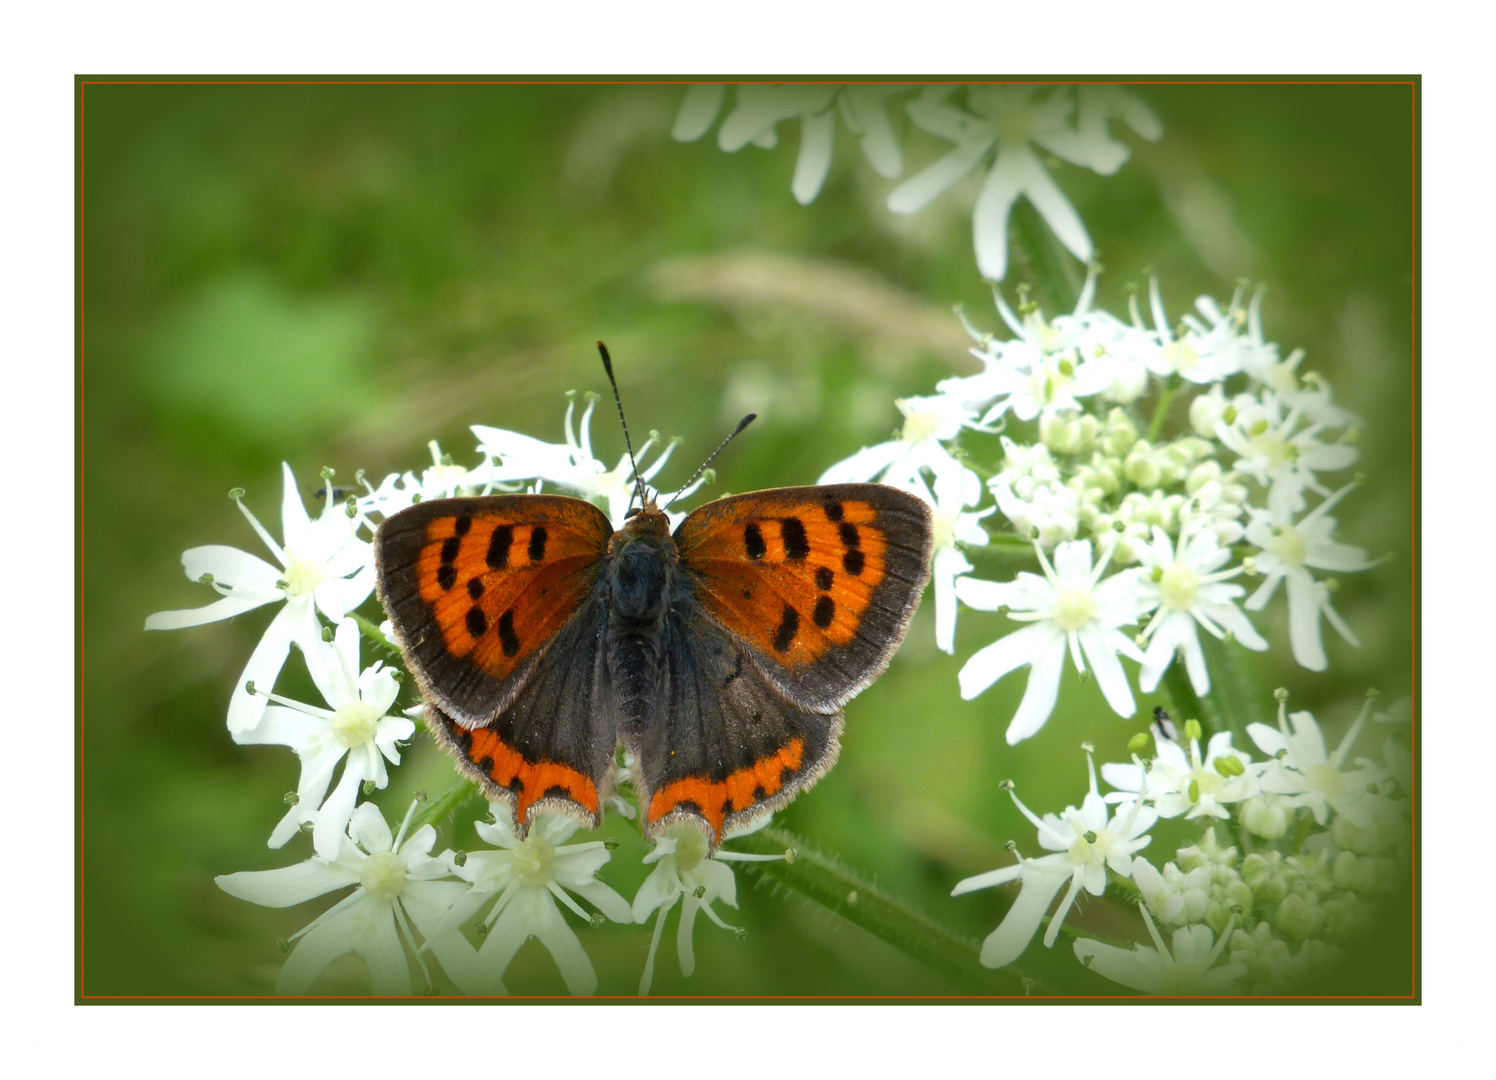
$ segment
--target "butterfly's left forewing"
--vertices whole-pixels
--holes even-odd
[[[599,707],[598,684],[606,609],[594,586],[604,564],[611,528],[603,512],[581,500],[543,495],[501,495],[424,502],[393,515],[381,525],[375,544],[380,595],[406,659],[425,696],[427,729],[458,759],[459,770],[480,784],[490,802],[508,802],[522,837],[535,813],[545,810],[567,813],[593,828],[600,822],[603,791],[618,739],[611,713]]]
[[[531,676],[535,665],[587,597],[606,552],[611,529],[605,514],[589,503],[566,497],[518,494],[421,502],[392,516],[381,525],[375,543],[379,595],[411,668],[426,698],[465,727],[479,727],[508,705]]]

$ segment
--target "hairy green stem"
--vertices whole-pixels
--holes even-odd
[[[943,975],[967,993],[991,995],[1022,995],[1026,991],[1024,974],[1013,966],[991,971],[980,966],[978,943],[945,927],[886,892],[832,856],[819,851],[802,837],[772,826],[734,840],[732,848],[759,854],[778,854],[793,849],[794,859],[744,863],[735,866],[751,877],[766,880],[828,910]]]
[[[470,781],[459,779],[454,785],[434,799],[430,799],[417,813],[412,823],[412,831],[426,824],[437,825],[447,820],[464,803],[480,794],[477,785]]]

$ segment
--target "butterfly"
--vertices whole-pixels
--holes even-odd
[[[718,499],[692,511],[676,529],[640,485],[641,503],[616,531],[600,508],[580,499],[548,494],[503,494],[422,501],[385,519],[375,540],[378,594],[426,701],[425,724],[490,800],[509,805],[521,838],[539,812],[563,812],[593,829],[600,824],[619,742],[630,752],[645,835],[654,839],[682,820],[706,827],[714,850],[728,830],[750,824],[813,785],[838,758],[843,706],[883,671],[900,643],[928,579],[932,540],[931,509],[914,495],[880,484],[843,484],[772,489]]]

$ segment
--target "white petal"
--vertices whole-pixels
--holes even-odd
[[[272,690],[285,661],[304,606],[287,603],[274,617],[253,652],[231,695],[227,723],[231,735],[246,732],[258,724],[268,704],[268,699],[262,695]],[[254,682],[257,694],[250,694],[247,687],[250,682]]]
[[[355,767],[351,754],[337,786],[318,811],[314,820],[313,839],[314,849],[319,857],[329,859],[336,857],[352,817],[353,811],[362,783],[369,778]]]
[[[1136,708],[1130,685],[1116,654],[1108,648],[1102,634],[1094,630],[1083,630],[1078,634],[1081,644],[1094,672],[1098,684],[1109,704],[1118,715],[1126,718],[1135,714]]]
[[[274,583],[282,577],[282,571],[262,558],[236,548],[223,545],[207,545],[189,549],[183,553],[182,560],[185,573],[190,580],[197,581],[205,574],[212,574],[217,584],[233,589],[237,593],[243,591],[246,596],[263,594],[268,597],[282,595]]]
[[[555,960],[570,993],[575,996],[590,996],[596,992],[598,980],[592,964],[575,933],[567,924],[553,902],[547,897],[536,907],[536,923],[533,932]]]
[[[276,993],[286,995],[304,994],[315,978],[335,959],[352,950],[355,930],[356,913],[350,907],[317,924],[299,939],[281,969],[276,982]]]
[[[1035,624],[1017,630],[980,649],[969,658],[957,675],[962,699],[970,700],[986,690],[1005,674],[1026,663],[1032,664],[1037,655],[1053,650],[1057,645],[1063,650],[1063,640],[1051,626]]]
[[[1079,259],[1087,262],[1093,253],[1091,240],[1078,214],[1037,158],[1025,148],[1024,176],[1022,186],[1024,193],[1066,248]]]
[[[1030,943],[1043,917],[1060,888],[1070,880],[1070,874],[1031,872],[1024,875],[1020,894],[997,929],[984,941],[980,957],[981,963],[988,968],[1002,967],[1016,960]]]
[[[304,506],[289,465],[283,461],[283,480],[282,517],[284,546],[305,556],[316,546],[312,525]]]
[[[630,904],[627,900],[603,882],[592,880],[570,887],[570,891],[587,900],[605,916],[614,922],[627,924],[635,922]]]
[[[885,442],[862,450],[827,469],[817,481],[819,485],[850,482],[866,482],[887,468],[908,450],[902,442]]]
[[[671,131],[672,139],[683,142],[694,141],[706,133],[715,121],[725,99],[727,88],[725,84],[710,85],[694,84],[689,86]]]
[[[1008,744],[1013,745],[1037,732],[1049,718],[1056,703],[1065,653],[1063,637],[1056,637],[1050,646],[1033,659],[1023,699],[1005,734]]]
[[[222,598],[201,608],[176,610],[154,613],[147,618],[143,627],[147,630],[170,630],[200,625],[233,617],[283,597],[278,590],[272,595],[252,598],[235,596]]]
[[[678,958],[682,975],[688,977],[693,974],[695,965],[693,943],[693,931],[695,918],[701,903],[693,896],[688,894],[684,896],[682,910],[678,926],[677,941]]]
[[[792,184],[792,191],[797,201],[804,205],[811,203],[820,191],[831,165],[835,130],[835,112],[829,109],[817,115],[808,115],[803,118],[800,150]]]
[[[412,989],[409,965],[396,923],[393,908],[385,905],[389,909],[383,914],[371,909],[360,934],[359,950],[370,970],[372,981],[372,994],[378,996],[409,995]]]
[[[667,872],[666,865],[658,865],[642,884],[632,904],[632,911],[635,923],[644,923],[649,914],[662,904],[672,900],[680,891],[674,874]]]
[[[1322,642],[1320,622],[1320,586],[1311,580],[1306,580],[1308,575],[1290,574],[1287,583],[1291,651],[1296,661],[1309,670],[1322,671],[1327,669],[1328,663]]]
[[[214,882],[230,895],[264,906],[280,908],[294,905],[336,889],[357,883],[356,879],[340,867],[327,865],[315,860],[308,860],[292,866],[262,871],[244,871],[216,877]]]
[[[1022,158],[1000,148],[997,160],[984,183],[975,205],[973,219],[974,241],[979,267],[984,277],[1000,281],[1005,274],[1008,242],[1008,222],[1012,206],[1018,195],[1023,177]]]
[[[922,209],[941,194],[971,172],[995,141],[995,136],[989,134],[968,144],[959,146],[927,168],[893,190],[888,197],[887,206],[890,211],[899,214],[912,214]]]

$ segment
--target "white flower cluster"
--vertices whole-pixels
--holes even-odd
[[[904,171],[904,153],[888,111],[891,97],[907,94],[903,111],[914,128],[951,145],[937,160],[890,191],[886,207],[896,214],[914,214],[975,171],[982,179],[974,210],[974,242],[979,269],[985,278],[1001,280],[1007,269],[1008,220],[1018,197],[1027,198],[1068,250],[1083,261],[1090,261],[1094,247],[1079,215],[1049,174],[1041,153],[1106,176],[1116,172],[1131,154],[1127,145],[1112,135],[1109,122],[1116,117],[1139,137],[1155,141],[1162,136],[1162,122],[1140,99],[1118,86],[1093,84],[1067,86],[747,84],[736,86],[734,103],[718,130],[718,145],[731,153],[751,144],[769,150],[778,145],[777,124],[797,118],[801,123],[799,150],[791,191],[803,205],[817,198],[831,166],[838,114],[857,141],[871,167],[886,180],[897,180]],[[727,96],[727,85],[691,85],[672,129],[674,139],[693,142],[708,132],[721,112]]]
[[[1013,795],[1016,806],[1038,829],[1038,842],[1051,853],[961,881],[953,895],[1017,880],[1022,887],[1007,915],[984,943],[980,960],[990,968],[1012,963],[1026,949],[1061,888],[1067,888],[1043,939],[1051,947],[1080,890],[1100,896],[1110,883],[1131,880],[1152,945],[1125,947],[1078,937],[1073,948],[1078,960],[1110,980],[1153,994],[1183,995],[1286,992],[1344,959],[1344,945],[1374,929],[1380,898],[1396,893],[1408,881],[1412,833],[1409,756],[1396,735],[1385,739],[1382,762],[1349,757],[1371,711],[1370,699],[1335,750],[1328,752],[1318,723],[1309,712],[1286,713],[1280,692],[1279,725],[1250,724],[1248,733],[1265,760],[1232,747],[1230,733],[1213,735],[1202,755],[1199,724],[1185,723],[1186,747],[1154,727],[1155,757],[1102,765],[1101,776],[1116,790],[1100,795],[1094,765],[1083,806],[1037,817]],[[1208,823],[1196,843],[1182,848],[1159,869],[1139,854],[1157,820],[1181,817]],[[1218,826],[1247,842],[1245,848],[1221,842]],[[1160,932],[1172,931],[1172,953]]]
[[[1074,312],[1050,320],[1032,304],[1015,313],[999,293],[996,306],[1013,336],[1003,340],[970,327],[982,372],[937,383],[935,395],[899,401],[905,419],[900,439],[863,450],[826,471],[821,482],[877,479],[922,495],[936,508],[936,643],[953,653],[958,603],[1028,624],[971,655],[959,675],[962,697],[973,698],[1018,666],[1031,668],[1024,697],[1006,733],[1010,744],[1035,734],[1053,711],[1067,652],[1080,672],[1093,671],[1110,706],[1125,718],[1137,710],[1122,656],[1139,664],[1138,686],[1150,693],[1179,654],[1197,694],[1211,687],[1198,630],[1252,650],[1268,648],[1246,613],[1262,610],[1285,583],[1292,654],[1307,669],[1328,667],[1320,629],[1324,618],[1353,646],[1358,639],[1330,604],[1333,585],[1314,572],[1351,573],[1374,566],[1361,549],[1336,541],[1332,510],[1354,485],[1332,490],[1322,478],[1356,463],[1357,418],[1335,404],[1325,379],[1300,371],[1302,350],[1283,358],[1262,332],[1260,291],[1246,303],[1241,289],[1224,308],[1206,296],[1176,326],[1169,323],[1156,281],[1150,284],[1148,320],[1134,298],[1127,320],[1093,308],[1096,280],[1092,271]],[[1010,583],[981,579],[964,552],[996,544],[980,521],[997,511],[1034,550],[1042,573],[1022,572]],[[961,440],[964,432],[1000,432],[1002,455],[984,483]],[[1234,580],[1245,574],[1262,579],[1252,592]]]
[[[579,826],[563,816],[540,815],[523,841],[514,836],[507,807],[493,806],[493,822],[476,825],[489,850],[432,854],[437,835],[430,824],[412,829],[415,803],[394,835],[378,807],[358,800],[386,787],[421,708],[393,714],[403,673],[380,662],[361,666],[359,622],[350,615],[371,595],[374,583],[372,535],[377,521],[424,499],[554,487],[599,505],[620,528],[630,499],[638,492],[627,456],[611,469],[592,455],[589,424],[597,398],[591,394],[577,424],[574,396],[566,408],[563,443],[552,444],[508,430],[474,426],[482,462],[470,470],[457,465],[431,442],[433,465],[420,473],[392,474],[375,486],[357,474],[364,491],[336,500],[330,470],[323,470],[325,506],[317,520],[308,517],[289,466],[283,466],[282,542],[277,542],[243,503],[241,489],[230,494],[280,566],[221,544],[192,548],[182,556],[188,578],[216,589],[221,598],[204,608],[151,615],[146,629],[176,629],[231,617],[263,605],[281,603],[230,698],[227,727],[236,743],[288,745],[300,757],[300,779],[267,843],[278,850],[300,833],[311,833],[312,856],[286,868],[221,875],[216,882],[234,897],[282,908],[352,885],[352,891],[284,944],[291,952],[277,979],[277,993],[303,994],[334,959],[353,951],[369,965],[375,995],[409,995],[412,958],[430,989],[429,955],[465,995],[506,994],[502,978],[517,950],[533,936],[552,954],[571,994],[591,995],[598,985],[595,970],[557,903],[590,924],[642,922],[659,910],[640,993],[648,993],[665,916],[682,901],[678,953],[683,975],[695,969],[691,940],[696,912],[727,928],[711,906],[715,898],[736,907],[734,878],[724,861],[783,858],[708,850],[704,835],[689,826],[659,840],[645,862],[657,864],[632,904],[595,877],[611,856],[604,841],[566,843]],[[325,704],[299,703],[272,692],[295,643]],[[670,442],[639,475],[647,482],[665,465],[676,443]],[[636,457],[643,463],[660,438],[653,432]],[[601,914],[588,914],[574,897],[585,899]],[[483,940],[471,945],[465,925]]]

